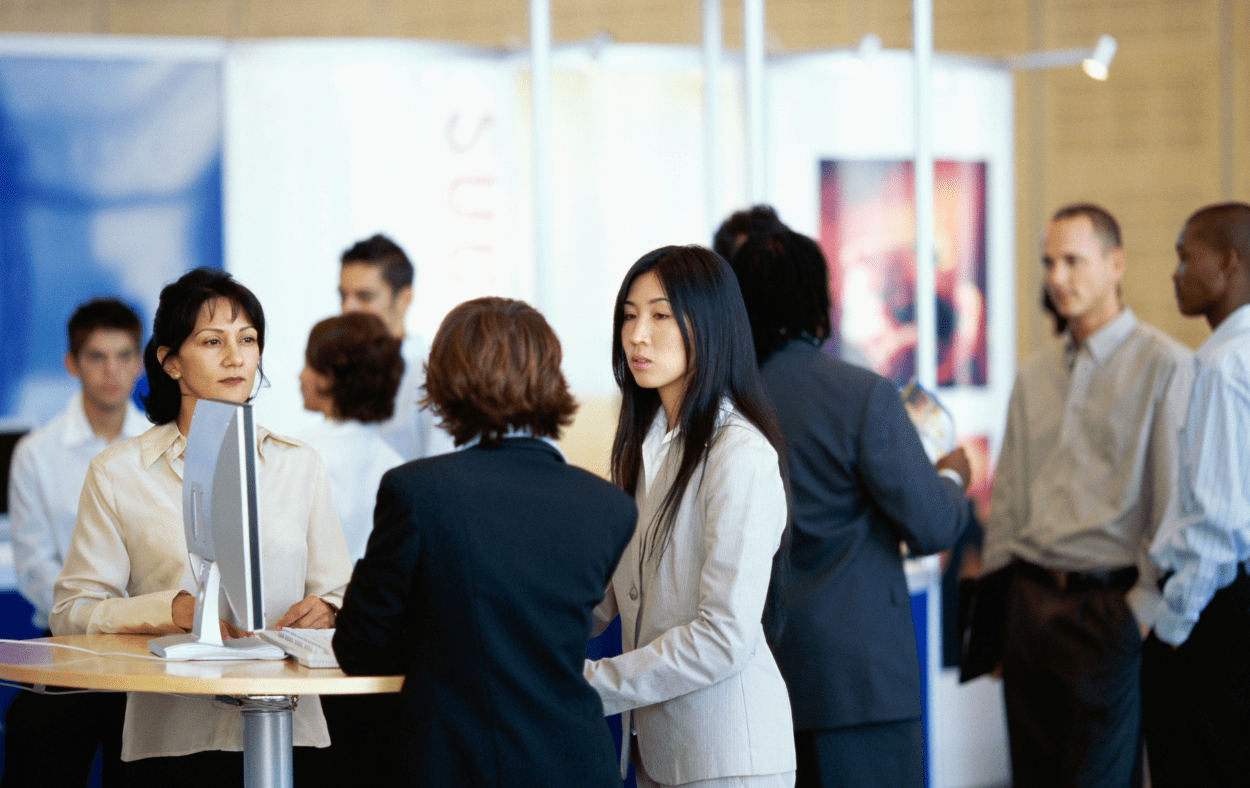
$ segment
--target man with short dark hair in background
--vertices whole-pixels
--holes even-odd
[[[18,588],[35,609],[32,623],[47,633],[53,590],[76,520],[78,502],[89,462],[109,445],[143,433],[150,425],[129,399],[142,368],[140,319],[129,307],[114,298],[98,298],[79,305],[67,323],[68,349],[64,359],[66,370],[81,382],[81,389],[48,424],[24,437],[15,449],[9,483],[11,535]],[[97,747],[103,745],[106,785],[116,780],[115,769],[120,763],[120,737],[126,697],[119,693],[84,694],[52,697],[20,691],[5,716],[3,786],[85,784]]]
[[[920,788],[924,783],[923,694],[901,542],[916,556],[950,548],[970,518],[964,496],[971,474],[965,451],[959,448],[932,464],[891,380],[827,355],[822,348],[832,330],[828,263],[817,242],[776,223],[772,226],[754,227],[732,253],[731,266],[742,290],[765,388],[785,441],[790,486],[792,539],[777,564],[768,604],[785,622],[769,639],[791,697],[797,764],[795,788]]]
[[[771,206],[762,203],[733,213],[723,221],[714,234],[713,239],[713,250],[728,262],[753,232],[773,232],[787,229]]]
[[[986,572],[1012,565],[1003,650],[1002,672],[1014,783],[1017,788],[1118,788],[1141,785],[1141,645],[1160,604],[1154,568],[1146,552],[1161,523],[1176,504],[1176,433],[1183,419],[1193,376],[1193,353],[1158,330],[1139,322],[1121,300],[1118,286],[1126,266],[1118,225],[1108,212],[1093,204],[1076,204],[1055,213],[1041,244],[1046,286],[1057,313],[1068,322],[1062,342],[1035,353],[1022,364],[1012,391],[985,536],[984,561]]]
[[[1176,243],[1178,262],[1173,278],[1178,306],[1183,315],[1204,317],[1213,331],[1197,353],[1198,368],[1181,443],[1181,508],[1177,521],[1164,524],[1151,551],[1161,570],[1170,573],[1164,588],[1165,605],[1143,650],[1143,702],[1151,778],[1154,787],[1243,785],[1250,781],[1250,578],[1246,577],[1250,553],[1250,371],[1250,204],[1225,203],[1204,207],[1187,220]]]
[[[454,448],[451,438],[436,425],[430,412],[419,408],[417,402],[421,398],[427,350],[417,338],[407,335],[405,328],[405,316],[412,302],[415,271],[404,251],[385,235],[376,235],[358,242],[342,253],[339,290],[342,312],[365,312],[378,315],[392,335],[403,340],[402,352],[406,367],[395,400],[394,416],[379,426],[380,434],[406,461],[448,452]]]

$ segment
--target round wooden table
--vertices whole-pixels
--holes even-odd
[[[364,694],[399,692],[403,676],[350,676],[337,668],[305,668],[292,659],[257,661],[195,661],[173,662],[147,658],[150,635],[90,634],[0,642],[0,679],[27,684],[59,686],[94,690],[189,694],[225,696],[238,705],[244,716],[244,783],[247,788],[289,788],[293,785],[291,712],[297,695]],[[57,646],[75,646],[93,653],[87,653]]]

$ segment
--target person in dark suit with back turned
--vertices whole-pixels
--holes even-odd
[[[828,267],[817,243],[782,226],[752,233],[731,259],[745,299],[765,384],[786,441],[792,499],[792,537],[787,580],[775,588],[785,623],[773,647],[791,695],[798,761],[796,786],[920,786],[923,782],[923,746],[919,665],[900,541],[914,554],[929,554],[951,547],[969,518],[963,494],[971,472],[962,448],[931,465],[891,380],[827,356],[820,347],[831,331]]]
[[[427,369],[425,403],[432,407],[461,450],[404,464],[383,476],[367,551],[356,567],[338,618],[333,646],[341,667],[350,674],[405,674],[396,722],[395,784],[470,787],[546,786],[576,788],[620,785],[615,751],[599,697],[582,676],[594,605],[598,604],[635,526],[636,508],[629,495],[590,473],[567,465],[553,441],[577,409],[560,369],[561,346],[539,312],[519,301],[485,297],[459,305],[445,318],[434,340]]]

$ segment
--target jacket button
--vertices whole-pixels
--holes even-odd
[[[630,599],[636,601],[638,597],[638,591],[636,586],[630,588],[629,595]]]

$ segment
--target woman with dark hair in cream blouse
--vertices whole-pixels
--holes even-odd
[[[150,390],[144,406],[156,426],[103,452],[90,464],[72,540],[55,591],[50,628],[58,635],[99,632],[167,634],[189,631],[193,624],[195,583],[188,558],[182,516],[183,453],[196,402],[203,397],[247,402],[255,386],[265,335],[264,314],[254,294],[223,271],[201,267],[163,288],[144,359]],[[303,443],[257,428],[259,518],[262,522],[266,627],[332,628],[349,572],[344,540],[331,501],[327,476],[318,454]],[[128,783],[139,785],[170,777],[176,767],[179,787],[232,780],[243,768],[240,753],[243,747],[241,714],[211,698],[129,693],[122,752]],[[317,697],[304,696],[293,714],[294,744],[323,747],[330,743]],[[221,622],[224,637],[242,634],[231,622]],[[189,756],[195,760],[174,766],[163,756]]]

